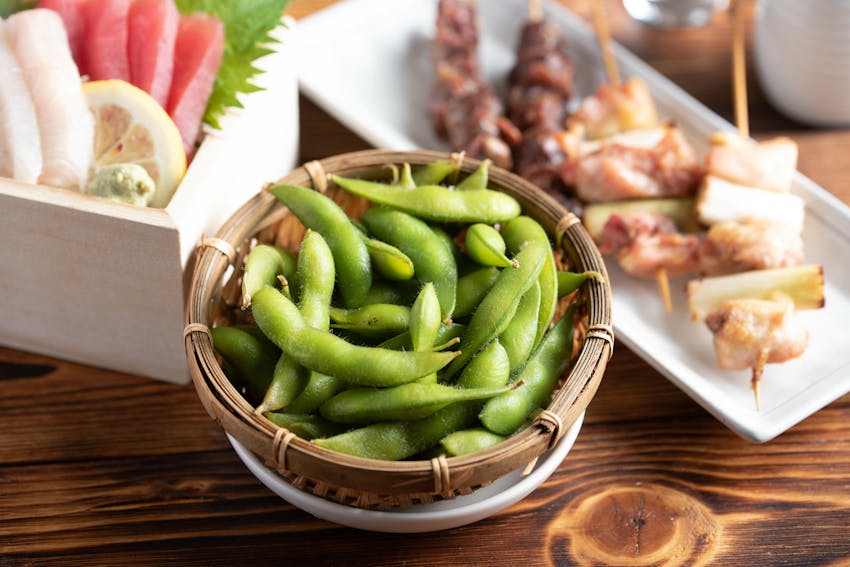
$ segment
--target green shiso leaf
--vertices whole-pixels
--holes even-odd
[[[0,0],[0,18],[6,18],[14,13],[28,9],[34,8],[38,0]]]

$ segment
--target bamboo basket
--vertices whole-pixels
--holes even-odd
[[[564,255],[564,260],[573,270],[595,270],[604,275],[606,283],[589,280],[584,287],[587,314],[580,327],[582,333],[579,354],[563,378],[551,404],[529,427],[494,447],[468,455],[424,461],[387,462],[350,456],[323,449],[253,413],[253,408],[227,378],[218,364],[208,330],[216,324],[232,322],[240,317],[238,290],[242,259],[253,243],[270,241],[295,250],[303,232],[300,222],[266,190],[245,203],[222,227],[214,238],[203,238],[188,297],[184,338],[190,370],[199,397],[209,415],[229,433],[295,486],[320,497],[362,508],[386,508],[432,502],[471,492],[512,471],[525,467],[529,473],[539,456],[554,446],[588,405],[596,391],[613,349],[610,290],[602,257],[578,219],[540,189],[499,167],[490,169],[489,185],[515,197],[522,204],[523,212],[539,221]],[[280,180],[284,183],[310,186],[331,196],[350,216],[357,217],[369,205],[362,199],[327,185],[327,173],[373,179],[389,178],[392,164],[422,165],[448,157],[443,153],[424,151],[402,152],[371,150],[340,155],[307,163]],[[470,173],[480,162],[453,156],[461,161],[461,172]]]

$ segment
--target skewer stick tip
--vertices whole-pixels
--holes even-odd
[[[543,11],[542,4],[541,0],[528,0],[528,19],[532,22],[540,22],[543,18]]]
[[[607,18],[604,7],[601,0],[591,0],[593,11],[594,26],[596,30],[596,34],[598,39],[609,84],[614,88],[618,88],[621,83],[619,72],[613,50],[611,36]]]
[[[759,354],[759,358],[756,364],[752,369],[751,388],[753,391],[755,402],[756,410],[760,410],[760,385],[761,379],[767,360],[769,353],[769,349],[763,347]]]
[[[664,268],[660,268],[656,273],[656,279],[659,291],[660,294],[664,303],[665,309],[668,314],[672,314],[672,301],[670,292],[669,279],[666,271]]]

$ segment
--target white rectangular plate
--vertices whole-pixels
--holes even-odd
[[[673,280],[675,314],[666,315],[653,282],[627,277],[614,262],[608,262],[613,292],[614,323],[618,338],[725,424],[746,439],[761,442],[769,440],[850,390],[850,341],[846,333],[850,315],[850,211],[840,201],[799,173],[792,189],[808,203],[804,237],[807,262],[823,264],[826,278],[826,309],[801,313],[810,334],[810,346],[801,358],[779,365],[768,365],[762,382],[760,410],[756,409],[749,385],[749,371],[720,371],[715,366],[711,335],[703,325],[691,322],[683,289],[685,281]],[[433,79],[429,44],[436,16],[436,1],[410,0],[347,0],[298,22],[299,81],[304,92],[333,116],[375,146],[392,149],[450,149],[435,136],[425,110]],[[708,136],[718,130],[733,130],[732,126],[625,49],[616,46],[616,54],[623,76],[641,76],[648,84],[662,116],[678,122],[698,152],[705,153]],[[504,92],[506,75],[514,61],[514,49],[526,12],[526,0],[479,0],[481,60],[485,75],[499,94]],[[604,78],[593,31],[578,17],[554,2],[545,5],[545,19],[563,28],[577,65],[576,89],[580,97],[590,94]]]

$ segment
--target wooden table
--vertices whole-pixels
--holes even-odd
[[[248,472],[231,449],[221,429],[206,416],[191,385],[175,386],[0,347],[0,566],[49,564],[122,565],[128,564],[231,565],[260,559],[278,564],[465,565],[615,564],[690,565],[848,565],[850,556],[850,396],[843,397],[768,444],[752,445],[736,436],[624,347],[618,347],[573,450],[553,476],[528,498],[504,512],[475,525],[430,535],[389,535],[357,531],[317,520],[273,495]],[[721,13],[708,28],[669,32],[653,31],[628,20],[617,2],[608,1],[614,36],[724,117],[732,119],[728,17]],[[850,131],[813,130],[787,120],[766,105],[754,79],[750,82],[752,128],[757,137],[788,133],[801,144],[800,170],[850,203]],[[303,160],[366,147],[365,143],[306,100],[301,99]],[[326,1],[295,0],[289,11],[300,17],[321,7]],[[571,1],[567,3],[588,17],[587,1]]]

